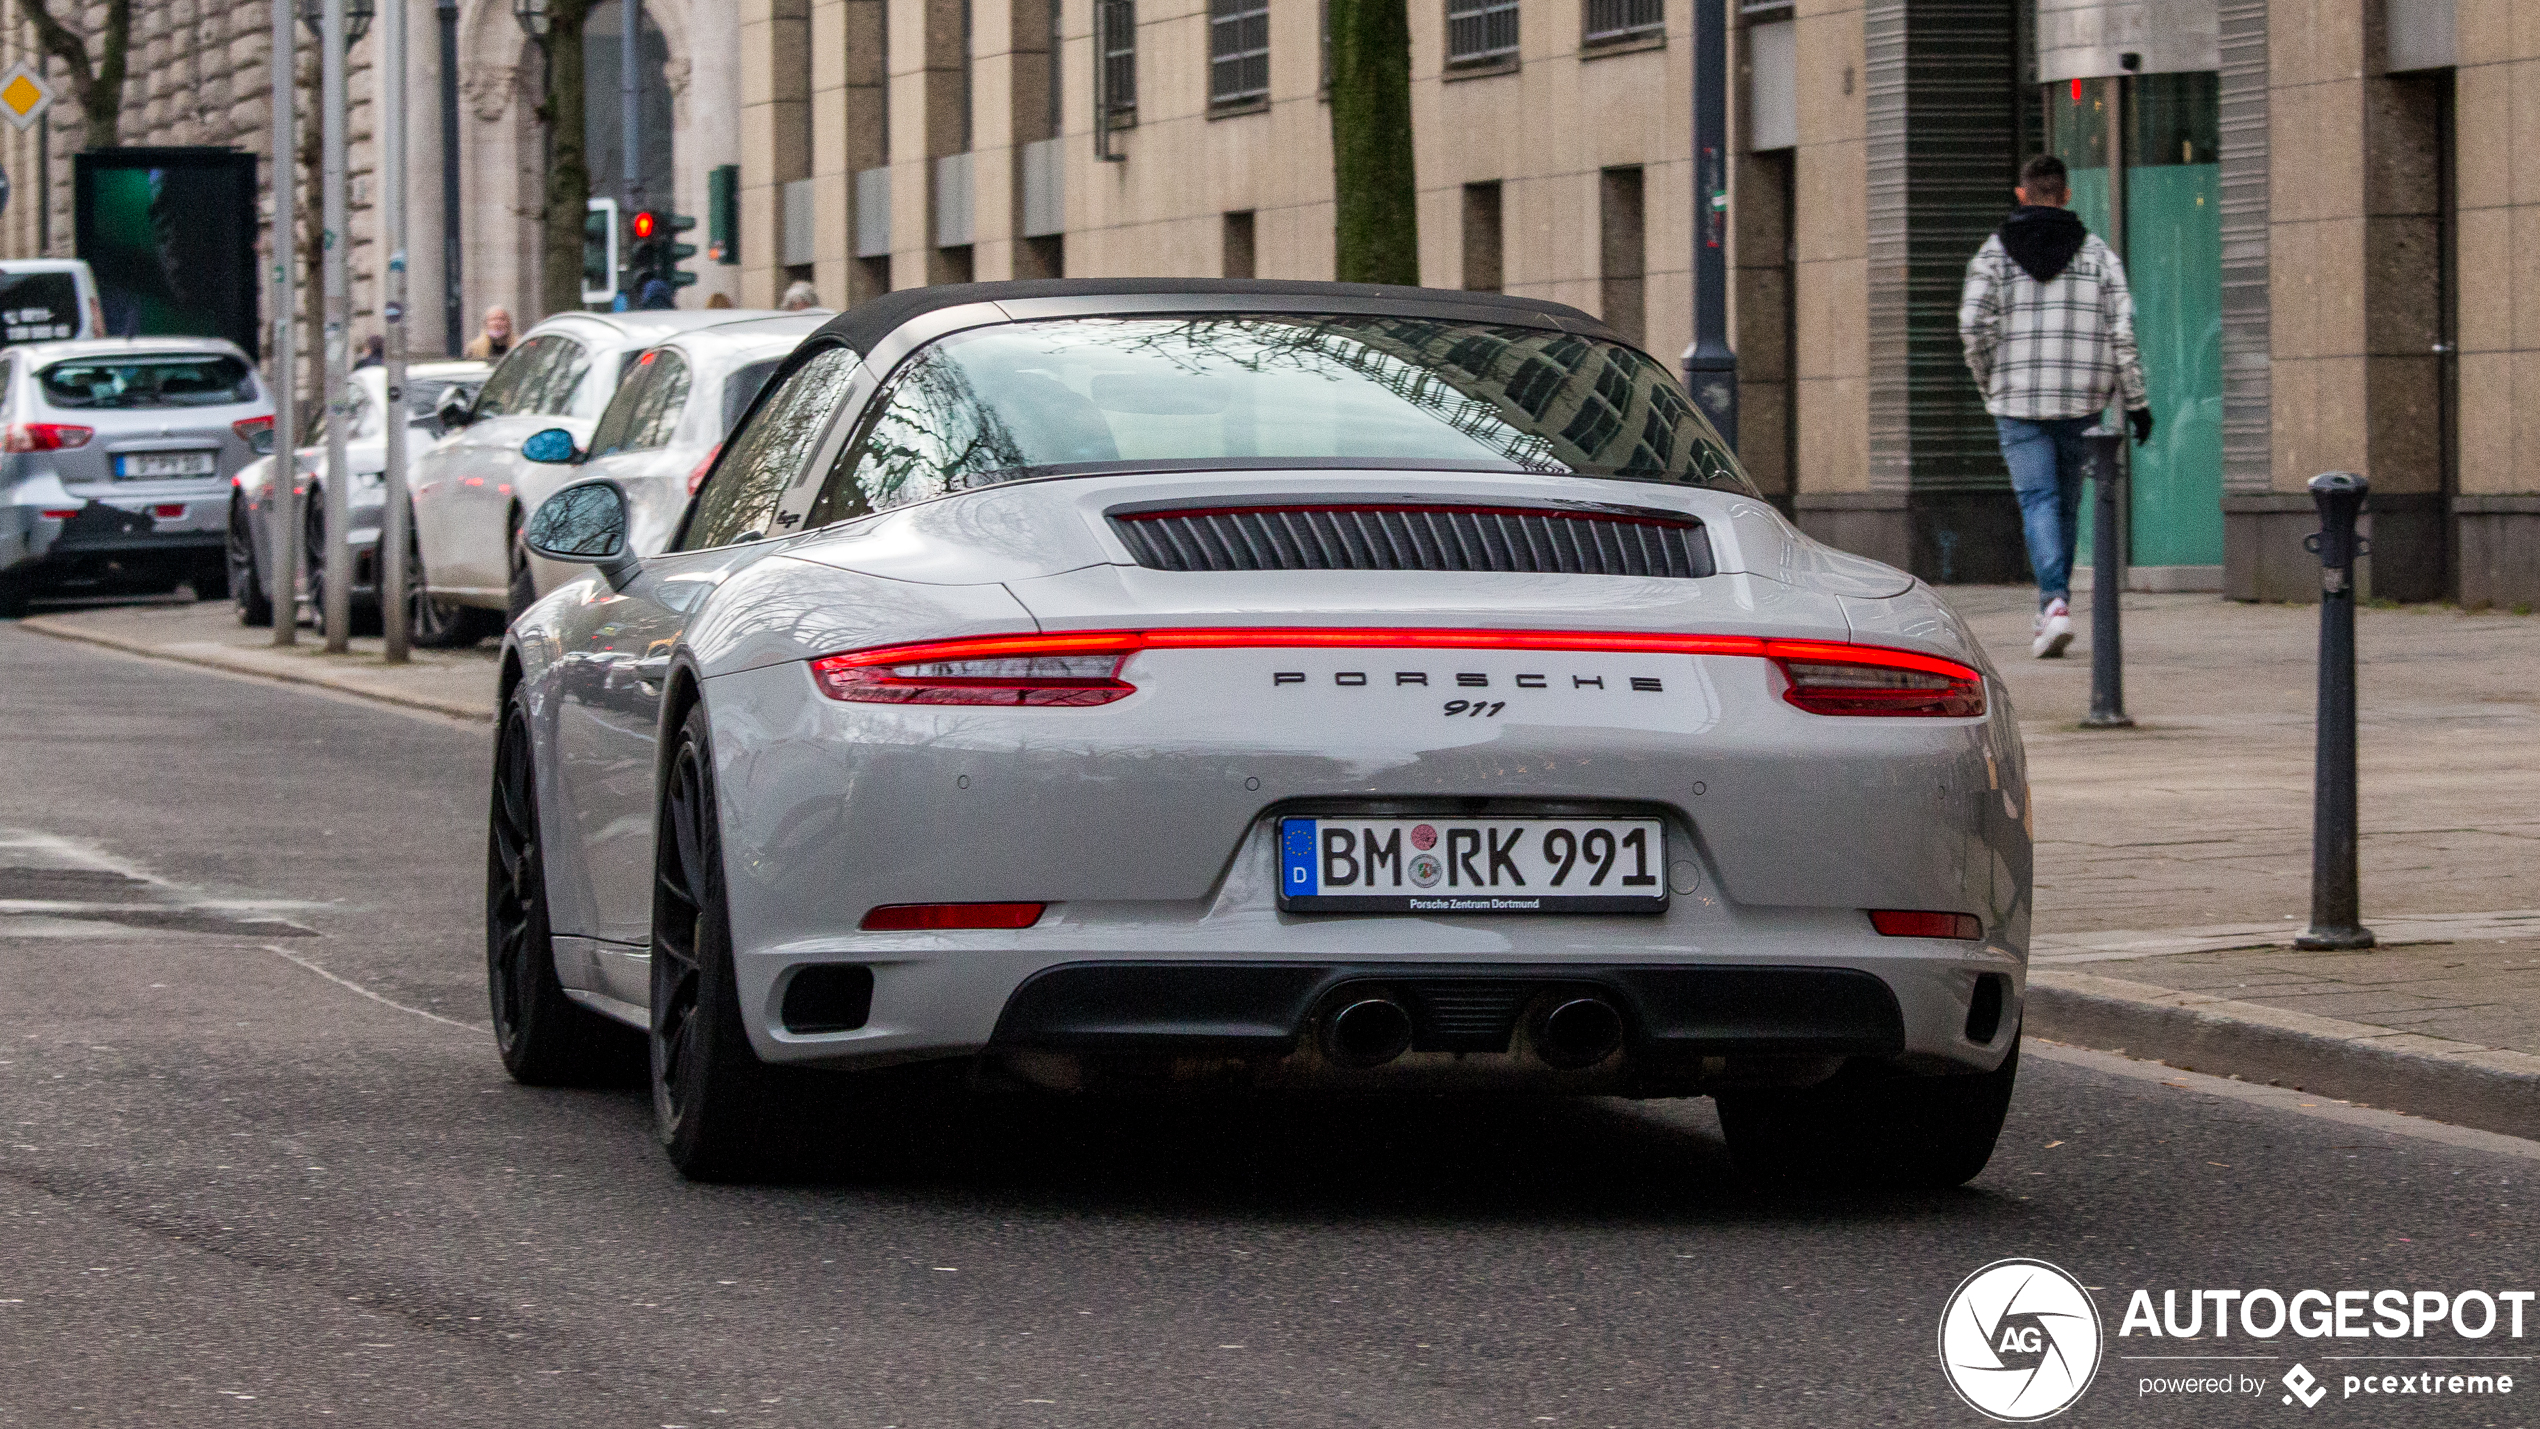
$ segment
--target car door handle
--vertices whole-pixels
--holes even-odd
[[[637,679],[647,684],[659,684],[671,666],[671,657],[664,655],[640,659],[632,663]]]

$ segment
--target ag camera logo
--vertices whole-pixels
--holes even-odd
[[[2102,1357],[2102,1328],[2096,1309],[2084,1286],[2061,1268],[2040,1260],[2013,1258],[1990,1263],[1963,1280],[1946,1304],[1939,1331],[1939,1357],[1952,1387],[1971,1408],[2000,1422],[2025,1423],[2052,1418],[2077,1402],[2089,1386]]]

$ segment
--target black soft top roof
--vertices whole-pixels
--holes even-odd
[[[1576,308],[1544,300],[1485,293],[1391,285],[1269,280],[1189,278],[1086,278],[935,285],[897,291],[866,302],[824,324],[804,344],[805,351],[835,340],[864,354],[905,323],[930,311],[967,304],[1160,295],[1226,298],[1226,303],[1195,305],[1222,311],[1246,311],[1252,298],[1284,299],[1262,309],[1297,312],[1297,299],[1309,300],[1314,311],[1344,314],[1423,315],[1571,331],[1621,341],[1606,325]]]

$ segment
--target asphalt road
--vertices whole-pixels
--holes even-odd
[[[2007,1255],[2051,1259],[2093,1286],[2110,1335],[2132,1287],[2528,1287],[2540,1148],[2085,1054],[2033,1049],[1995,1162],[1968,1190],[1905,1199],[1808,1201],[1759,1197],[1731,1176],[1708,1103],[1419,1102],[1189,1109],[1028,1101],[966,1103],[893,1137],[882,1170],[861,1177],[739,1189],[685,1185],[650,1145],[639,1091],[539,1091],[507,1082],[484,1027],[479,921],[487,731],[0,630],[0,1425],[364,1424],[948,1426],[1982,1424],[1945,1384],[1933,1347],[1942,1304],[1963,1276]],[[2198,1347],[2111,1338],[2099,1380],[2065,1422],[2227,1424],[2278,1417],[2377,1423],[2518,1423],[2540,1388],[2540,1361],[2525,1392],[2478,1401],[2144,1397],[2136,1354]],[[2299,1352],[2422,1352],[2462,1345],[2365,1341]],[[2225,1348],[2274,1356],[2239,1368],[2281,1374],[2296,1353],[2242,1341]]]

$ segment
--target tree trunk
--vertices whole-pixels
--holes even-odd
[[[43,52],[63,63],[73,96],[83,115],[83,148],[90,150],[113,148],[119,144],[119,120],[127,69],[127,58],[131,25],[131,0],[107,0],[97,53],[93,62],[86,40],[52,14],[45,0],[18,0],[19,8],[28,21]]]
[[[1410,43],[1406,0],[1330,0],[1331,104],[1336,204],[1335,229],[1336,276],[1342,281],[1415,285],[1419,280],[1415,177],[1409,79]]]
[[[541,282],[542,310],[546,313],[580,310],[582,302],[583,255],[590,177],[586,148],[584,34],[591,0],[548,0],[548,32],[544,40],[544,93],[538,113],[546,128],[547,173],[541,213],[542,241]]]

